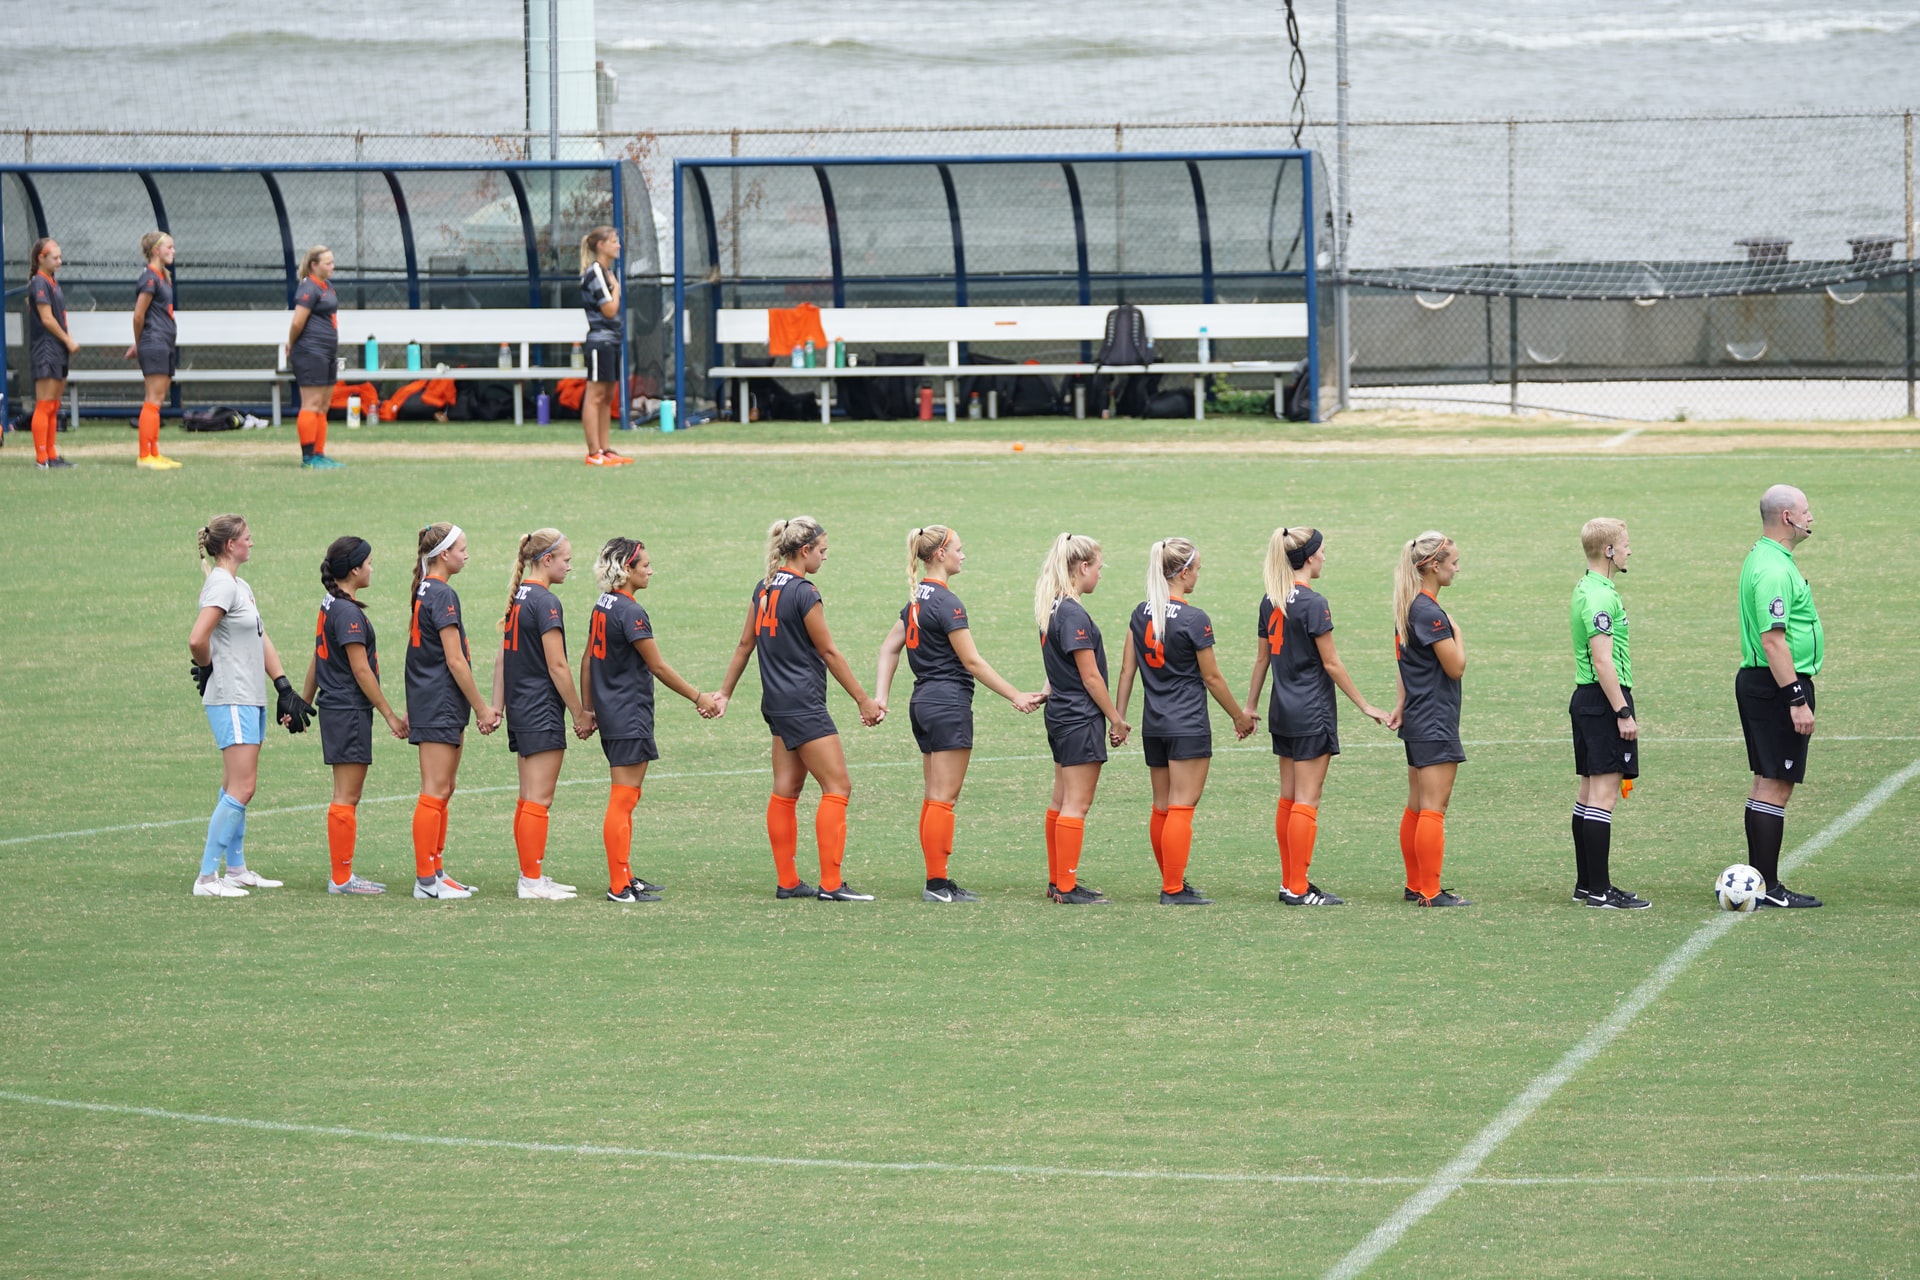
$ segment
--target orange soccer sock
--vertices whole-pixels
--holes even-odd
[[[1084,819],[1061,816],[1055,820],[1055,838],[1057,853],[1056,887],[1063,893],[1071,891],[1077,884],[1077,869],[1084,841]]]
[[[296,416],[296,429],[298,441],[304,448],[311,449],[317,439],[318,431],[316,420],[324,421],[324,415],[302,409]]]
[[[1419,872],[1415,849],[1415,838],[1419,813],[1414,808],[1404,808],[1399,829],[1399,843],[1405,867],[1405,886],[1416,893],[1420,892]]]
[[[1167,808],[1152,807],[1149,823],[1149,833],[1150,843],[1156,864],[1165,876],[1164,835],[1168,814]]]
[[[927,880],[945,880],[948,876],[948,867],[955,831],[954,804],[929,800],[923,800],[919,832]]]
[[[796,807],[797,798],[772,795],[769,800],[766,812],[766,824],[779,887],[791,889],[800,883],[796,862],[798,832]]]
[[[1317,836],[1317,806],[1294,803],[1289,814],[1288,865],[1284,875],[1284,886],[1287,892],[1297,897],[1305,894],[1310,886],[1308,873]]]
[[[327,811],[327,834],[333,884],[344,884],[351,878],[357,835],[357,809],[351,805],[335,803],[329,805]]]
[[[437,831],[433,847],[432,866],[432,874],[439,876],[443,871],[443,856],[447,841],[449,826],[449,799],[440,801]]]
[[[328,412],[324,410],[314,412],[315,428],[314,449],[315,455],[324,455],[326,450],[328,419]]]
[[[142,459],[158,454],[158,440],[161,424],[161,410],[159,404],[149,401],[143,402],[139,416],[138,439],[138,457]]]
[[[1046,811],[1045,822],[1045,838],[1048,866],[1048,884],[1057,887],[1059,879],[1057,841],[1057,824],[1060,816],[1059,810],[1051,808]]]
[[[1195,806],[1189,805],[1170,805],[1166,813],[1163,837],[1163,857],[1162,870],[1163,892],[1178,893],[1184,888],[1192,841]]]
[[[57,432],[57,416],[59,405],[57,401],[36,401],[31,421],[31,432],[35,450],[36,463],[46,463],[55,455],[55,436]]]
[[[842,884],[842,870],[847,834],[847,810],[849,799],[847,795],[826,794],[821,797],[816,813],[815,824],[820,866],[820,889],[830,891],[840,888]]]
[[[1290,882],[1290,816],[1295,801],[1282,795],[1276,803],[1275,832],[1283,879],[1283,887]]]
[[[1421,880],[1414,888],[1425,898],[1432,898],[1441,891],[1441,873],[1444,854],[1444,812],[1423,810],[1419,812],[1414,840],[1417,867]]]
[[[641,798],[641,787],[612,785],[603,825],[603,836],[608,862],[610,891],[618,893],[632,880],[630,864],[633,810]]]
[[[549,820],[549,807],[522,800],[516,806],[513,827],[513,833],[521,876],[530,880],[539,879],[546,849]]]
[[[445,799],[424,794],[418,795],[412,821],[412,835],[417,879],[429,879],[436,875],[435,863],[437,843],[445,829],[447,803]]]

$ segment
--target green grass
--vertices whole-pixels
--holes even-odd
[[[1355,458],[1101,453],[1099,440],[1273,438],[1272,426],[1048,428],[1082,452],[937,458],[688,455],[650,438],[640,466],[590,473],[575,462],[358,460],[338,475],[302,475],[282,460],[211,454],[165,476],[98,459],[54,477],[0,455],[0,653],[0,868],[0,1092],[353,1131],[627,1148],[612,1155],[426,1145],[0,1102],[0,1275],[1319,1276],[1415,1189],[1400,1182],[1220,1182],[676,1161],[634,1151],[1056,1168],[1426,1179],[1607,1014],[1707,917],[1710,875],[1739,857],[1745,763],[1731,701],[1733,585],[1764,485],[1789,478],[1810,492],[1822,532],[1802,553],[1830,635],[1812,780],[1792,804],[1788,845],[1806,839],[1919,754],[1911,681],[1913,456],[1898,450],[1687,458]],[[720,679],[772,517],[808,510],[831,530],[827,615],[863,680],[902,598],[902,531],[937,518],[961,529],[970,559],[958,582],[984,653],[1019,684],[1039,681],[1029,601],[1040,550],[1061,527],[1102,537],[1113,567],[1090,606],[1116,646],[1152,538],[1194,537],[1230,683],[1244,687],[1265,537],[1277,522],[1322,526],[1342,654],[1374,701],[1392,696],[1387,566],[1400,539],[1439,526],[1462,543],[1464,573],[1446,598],[1469,642],[1464,765],[1450,820],[1447,880],[1479,905],[1431,915],[1402,907],[1395,831],[1406,783],[1397,743],[1350,713],[1323,807],[1314,879],[1351,900],[1342,911],[1286,912],[1273,902],[1272,757],[1218,732],[1190,875],[1221,902],[1205,912],[1160,910],[1145,838],[1147,782],[1136,747],[1115,754],[1090,820],[1082,872],[1118,904],[1072,913],[1041,901],[1040,819],[1051,780],[1042,727],[982,693],[976,761],[960,807],[955,876],[987,900],[959,910],[919,902],[918,761],[903,714],[868,732],[833,693],[855,779],[847,873],[876,904],[775,903],[763,832],[766,744],[751,673],[727,719],[709,724],[663,694],[660,761],[636,817],[636,869],[669,885],[667,903],[624,909],[597,901],[605,766],[596,743],[574,748],[553,813],[550,871],[592,892],[564,905],[512,900],[512,763],[502,738],[473,740],[454,804],[448,868],[485,887],[471,903],[325,896],[325,778],[316,737],[269,739],[249,833],[250,862],[290,884],[236,903],[188,897],[219,768],[185,674],[184,640],[199,583],[191,531],[220,510],[245,512],[258,541],[247,575],[288,665],[304,669],[324,544],[353,531],[378,548],[370,605],[397,693],[413,531],[431,518],[463,523],[476,555],[460,587],[481,656],[519,532],[554,523],[575,538],[580,575],[563,587],[577,649],[591,597],[586,554],[614,532],[643,536],[660,572],[646,598],[667,657],[706,688]],[[1371,1268],[1376,1277],[1910,1275],[1920,1211],[1920,1175],[1916,787],[1901,793],[1795,877],[1829,907],[1746,919],[1492,1155],[1470,1184]],[[1615,824],[1615,877],[1656,901],[1650,913],[1589,912],[1570,905],[1567,599],[1581,520],[1604,511],[1630,520],[1637,555],[1627,583],[1648,766]],[[383,739],[368,784],[358,870],[406,886],[413,752]],[[824,439],[798,425],[696,432],[690,442]],[[573,439],[569,433],[446,428],[405,434],[419,440]],[[962,424],[970,439],[1040,438],[1035,426]],[[174,820],[180,825],[21,841],[45,833]],[[857,425],[823,437],[857,443],[900,432]]]

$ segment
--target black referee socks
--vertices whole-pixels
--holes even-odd
[[[1578,866],[1578,885],[1590,892],[1604,894],[1611,885],[1610,868],[1611,812],[1597,807],[1575,804],[1573,811],[1572,826]]]
[[[1770,888],[1779,884],[1778,863],[1784,836],[1785,808],[1750,798],[1745,803],[1744,819],[1748,850],[1748,864],[1761,874]]]

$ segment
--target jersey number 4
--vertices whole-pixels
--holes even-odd
[[[1285,616],[1280,610],[1274,610],[1268,628],[1268,646],[1270,655],[1277,655],[1281,653],[1284,645],[1284,620]]]
[[[755,617],[755,633],[772,638],[777,635],[778,621],[776,613],[780,590],[774,589],[763,596]]]

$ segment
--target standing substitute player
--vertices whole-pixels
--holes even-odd
[[[138,360],[145,388],[138,423],[138,467],[170,471],[183,465],[160,454],[161,406],[166,399],[178,362],[172,267],[176,249],[171,235],[155,230],[141,237],[144,266],[137,283],[133,320],[134,342],[125,357]]]
[[[621,302],[617,260],[621,247],[615,228],[602,225],[587,231],[580,248],[580,295],[588,326],[584,347],[586,386],[581,407],[581,419],[586,442],[586,464],[600,466],[628,465],[633,461],[610,448],[610,423],[621,377],[622,335]]]
[[[337,376],[337,295],[330,282],[336,264],[331,250],[319,244],[309,249],[300,267],[300,281],[294,296],[287,357],[301,403],[296,422],[302,454],[302,466],[311,469],[336,469],[344,466],[325,454],[328,409]]]
[[[1396,562],[1394,585],[1395,646],[1398,669],[1398,697],[1387,722],[1403,740],[1408,765],[1409,799],[1402,816],[1400,843],[1409,875],[1407,899],[1425,907],[1469,906],[1472,902],[1440,887],[1445,844],[1444,821],[1459,764],[1466,759],[1460,735],[1461,683],[1466,663],[1463,641],[1457,624],[1438,603],[1437,594],[1455,579],[1461,560],[1455,543],[1438,531],[1427,531],[1405,544]]]
[[[1594,518],[1583,526],[1581,538],[1589,569],[1572,591],[1570,622],[1577,684],[1569,704],[1578,790],[1571,823],[1578,871],[1573,901],[1596,908],[1636,909],[1649,907],[1651,902],[1611,884],[1609,866],[1612,813],[1624,780],[1638,778],[1639,764],[1627,615],[1614,578],[1626,572],[1630,551],[1627,527],[1618,519]]]
[[[1812,518],[1805,493],[1788,485],[1774,485],[1759,500],[1764,533],[1745,559],[1738,587],[1743,661],[1734,690],[1754,780],[1744,812],[1749,864],[1765,877],[1768,889],[1759,906],[1809,909],[1823,905],[1818,898],[1789,890],[1779,879],[1779,858],[1784,836],[1785,809],[1796,784],[1805,780],[1807,756],[1815,723],[1814,679],[1824,663],[1824,636],[1809,584],[1794,560],[1793,549],[1812,535]]]
[[[67,469],[76,465],[58,455],[57,441],[59,408],[66,389],[71,356],[81,347],[67,330],[64,297],[56,276],[64,261],[60,245],[49,237],[34,241],[29,251],[26,317],[26,343],[35,403],[31,423],[37,466],[40,470]]]

